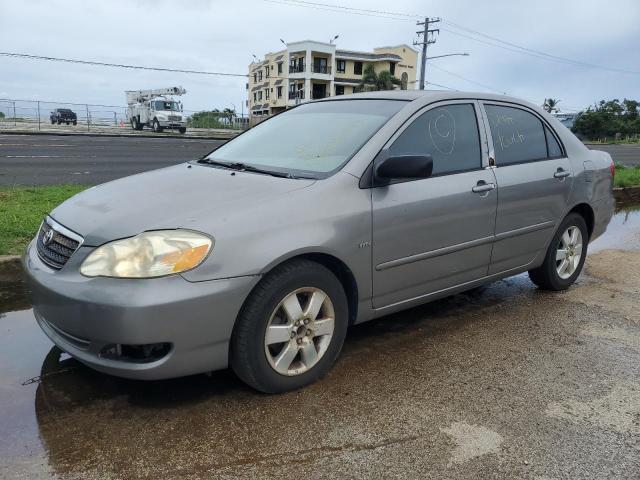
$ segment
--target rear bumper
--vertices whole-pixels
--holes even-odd
[[[82,277],[78,272],[78,266],[91,248],[80,248],[60,271],[52,270],[39,259],[31,244],[22,259],[31,289],[34,312],[39,326],[56,345],[80,361],[97,370],[122,377],[149,380],[177,377],[225,368],[228,363],[228,347],[234,323],[242,304],[259,277],[241,277],[192,283],[177,275],[154,279],[138,280]],[[115,359],[106,357],[105,349],[112,345],[146,345],[159,343],[170,344],[170,348],[161,357],[140,361],[125,357]]]

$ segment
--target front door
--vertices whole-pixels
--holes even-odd
[[[524,267],[545,253],[556,226],[562,219],[572,187],[573,175],[571,164],[551,128],[535,113],[525,108],[492,102],[483,104],[490,129],[496,168],[495,173],[500,194],[496,219],[496,237],[490,269],[491,274]]]
[[[436,105],[416,115],[406,128],[394,136],[387,148],[389,155],[430,154],[434,161],[433,176],[425,179],[393,182],[389,185],[372,189],[373,241],[373,308],[380,308],[409,300],[481,278],[487,275],[491,253],[497,204],[494,171],[488,167],[486,149],[481,147],[485,138],[478,124],[479,106],[475,102],[461,101]]]

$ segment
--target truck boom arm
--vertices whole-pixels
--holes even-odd
[[[144,90],[126,91],[127,104],[131,105],[137,103],[147,101],[155,97],[166,95],[173,95],[180,96],[186,94],[186,90],[180,86],[172,87],[165,88]]]

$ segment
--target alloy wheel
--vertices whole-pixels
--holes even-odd
[[[296,290],[287,295],[276,307],[272,313],[268,322],[264,338],[265,354],[270,365],[274,370],[282,375],[291,376],[299,375],[313,368],[327,351],[332,339],[335,325],[335,313],[333,304],[329,296],[319,288],[311,287],[304,287]]]
[[[572,276],[578,268],[583,250],[583,242],[581,230],[576,226],[570,226],[561,237],[556,252],[556,270],[560,278],[564,280]]]

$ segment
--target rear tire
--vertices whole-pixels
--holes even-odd
[[[230,345],[230,363],[233,370],[245,383],[264,393],[277,393],[297,389],[316,381],[327,373],[340,353],[346,334],[348,323],[348,305],[346,295],[341,284],[331,271],[319,264],[308,260],[294,260],[276,268],[264,277],[248,298],[237,319]],[[283,338],[268,337],[282,331]],[[312,299],[318,307],[314,309]]]
[[[185,134],[187,129],[185,127],[181,127],[180,129],[179,127],[179,133],[181,134]]]
[[[567,289],[573,284],[580,274],[586,258],[589,238],[587,226],[583,217],[576,213],[570,213],[563,221],[554,236],[548,248],[544,262],[541,266],[528,272],[533,283],[543,290],[559,291]]]

